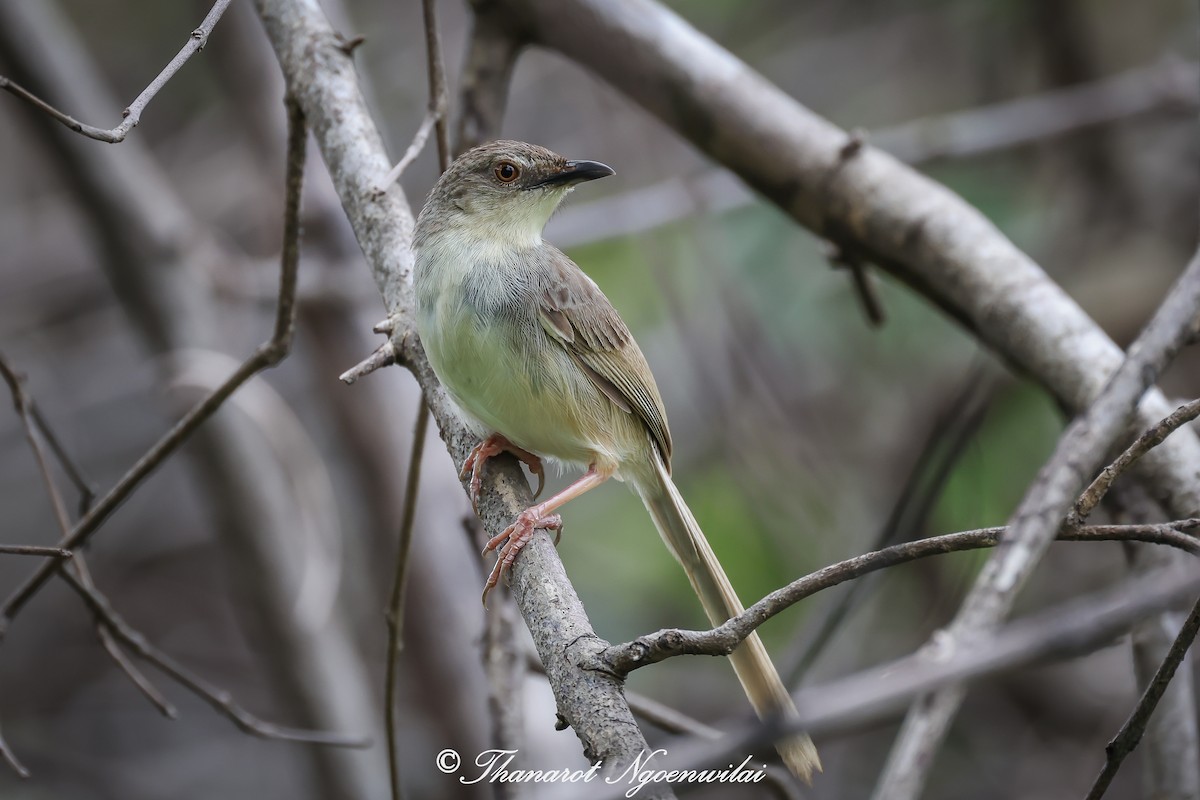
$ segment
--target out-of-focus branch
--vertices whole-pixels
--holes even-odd
[[[69,550],[84,545],[124,500],[159,466],[168,458],[243,384],[262,370],[276,366],[288,353],[293,332],[296,279],[299,257],[299,201],[303,175],[305,128],[297,106],[288,105],[295,110],[294,128],[289,129],[287,200],[280,285],[273,333],[225,382],[196,405],[165,434],[63,537],[59,546]],[[56,565],[48,563],[34,573],[0,608],[0,633],[4,630],[13,618],[53,574]]]
[[[336,37],[316,0],[255,0],[291,92],[305,110],[339,196],[396,326],[391,338],[402,363],[416,376],[452,458],[460,465],[476,438],[465,428],[436,379],[411,328],[412,213],[398,185],[384,193],[374,192],[377,176],[385,173],[390,164],[357,82],[354,66],[338,45]],[[584,670],[577,665],[587,653],[605,646],[594,633],[548,536],[542,531],[534,537],[515,564],[511,587],[547,670],[562,716],[573,726],[590,760],[604,760],[606,768],[623,768],[648,747],[621,695],[619,683],[610,676]],[[489,471],[480,505],[481,518],[489,531],[497,534],[533,499],[517,465],[509,462]],[[670,787],[650,787],[653,797],[673,797]]]
[[[355,645],[341,603],[324,619],[299,618],[296,600],[306,574],[293,555],[294,516],[287,497],[276,494],[274,483],[262,480],[280,467],[259,443],[252,425],[238,414],[217,414],[195,432],[188,456],[195,463],[200,495],[240,593],[246,600],[240,615],[255,618],[272,689],[303,725],[323,730],[374,731],[381,727],[362,656]],[[90,224],[98,259],[148,351],[164,354],[190,348],[229,351],[230,344],[209,284],[214,264],[244,264],[244,257],[193,215],[148,149],[135,137],[118,148],[97,148],[41,114],[29,118],[41,127],[36,141],[51,150],[53,163],[78,196],[82,218]],[[116,103],[83,45],[51,0],[38,3],[0,4],[0,53],[20,81],[94,117]],[[357,798],[380,796],[386,783],[386,764],[381,751],[319,748],[308,761],[318,795]]]
[[[227,692],[210,684],[184,667],[169,656],[153,647],[135,630],[130,627],[110,606],[105,597],[69,571],[62,571],[62,577],[81,597],[89,607],[120,640],[140,657],[154,665],[229,719],[243,732],[263,738],[346,747],[367,747],[371,741],[361,736],[354,736],[284,727],[267,722],[251,714],[233,700]]]
[[[1129,355],[1088,410],[1069,425],[1012,516],[1003,547],[988,560],[952,623],[924,649],[930,659],[947,647],[972,647],[985,640],[1010,612],[1017,595],[1035,569],[1085,485],[1086,477],[1098,471],[1109,448],[1130,422],[1140,398],[1200,324],[1200,250],[1129,350]],[[948,687],[925,701],[913,705],[875,790],[876,800],[903,800],[919,796],[939,746],[965,695],[962,687]]]
[[[1149,684],[1144,691],[1135,709],[1106,748],[1106,763],[1087,795],[1086,800],[1101,800],[1127,755],[1135,749],[1146,730],[1152,715],[1200,630],[1200,601],[1197,601]]]
[[[679,655],[726,655],[767,620],[798,602],[818,592],[877,571],[915,560],[945,553],[993,547],[1008,539],[1010,527],[994,527],[915,540],[868,553],[827,566],[769,594],[720,626],[704,631],[665,629],[607,649],[597,655],[597,667],[610,669],[622,677],[634,670]],[[1162,524],[1062,527],[1057,536],[1059,540],[1084,542],[1115,541],[1143,542],[1169,546],[1200,556],[1200,540],[1188,532],[1200,529],[1200,518]]]
[[[979,157],[1143,115],[1170,111],[1187,112],[1200,106],[1197,78],[1200,63],[1167,59],[1096,81],[965,110],[916,119],[867,132],[860,139],[912,166],[942,159]],[[751,204],[756,197],[746,185],[722,169],[686,178],[675,178],[602,199],[575,203],[563,209],[553,220],[556,241],[567,246],[623,235],[630,235],[702,213],[716,213]]]
[[[158,75],[122,113],[123,121],[112,129],[102,129],[80,122],[55,108],[29,91],[4,76],[0,76],[0,89],[6,90],[29,103],[75,132],[90,138],[109,143],[120,143],[139,122],[143,111],[152,99],[193,55],[203,49],[212,31],[232,0],[217,0],[198,28],[192,31],[186,44]]]
[[[1200,105],[1200,86],[1197,82],[1198,64],[1174,58],[1166,59],[1095,81],[1042,92],[973,109],[924,118],[886,128],[871,137],[872,143],[903,161],[915,164],[946,158],[967,158],[1030,144],[1094,127],[1163,111],[1188,112]]]
[[[484,142],[497,138],[501,129],[513,71],[523,44],[498,17],[505,12],[489,0],[472,0],[473,13],[465,63],[460,83],[460,105],[455,137],[455,151],[462,152]]]

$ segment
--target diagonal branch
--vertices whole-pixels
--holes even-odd
[[[1151,681],[1143,693],[1135,709],[1106,748],[1106,763],[1087,795],[1086,800],[1101,800],[1127,755],[1137,747],[1158,704],[1200,630],[1200,601],[1197,601]]]
[[[267,722],[250,713],[232,699],[228,692],[209,683],[152,645],[115,612],[105,597],[70,571],[65,570],[60,573],[65,582],[78,593],[94,614],[98,616],[119,640],[141,658],[152,664],[232,721],[243,732],[262,738],[343,747],[368,747],[371,741],[363,737],[286,727]]]
[[[143,111],[152,99],[193,55],[203,49],[212,31],[232,0],[217,0],[198,28],[192,31],[186,44],[156,77],[122,113],[123,121],[112,129],[102,129],[80,122],[49,104],[10,79],[0,75],[0,89],[6,90],[50,116],[70,129],[86,137],[109,143],[120,143],[139,122]]]

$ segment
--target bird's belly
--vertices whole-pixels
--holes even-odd
[[[495,431],[526,450],[570,463],[589,464],[609,449],[601,426],[591,423],[581,408],[590,408],[606,415],[611,403],[596,390],[560,346],[545,339],[545,333],[536,322],[524,322],[508,319],[485,322],[472,308],[441,306],[431,311],[443,317],[434,325],[432,319],[418,320],[428,359],[447,391],[483,435]]]

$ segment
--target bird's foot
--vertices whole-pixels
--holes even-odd
[[[499,534],[488,541],[483,551],[483,556],[499,548],[497,560],[485,584],[482,597],[485,607],[488,594],[498,583],[506,570],[510,569],[517,555],[526,545],[537,529],[554,530],[560,534],[563,524],[561,517],[557,514],[543,515],[540,506],[534,506],[520,513],[511,525]]]
[[[540,458],[532,453],[517,446],[499,434],[492,434],[477,444],[470,452],[465,460],[459,476],[460,480],[464,480],[470,475],[469,492],[473,510],[478,514],[478,504],[481,491],[483,466],[490,458],[505,452],[510,453],[526,465],[539,481],[534,495],[535,499],[540,495],[544,487],[545,479],[544,469]]]

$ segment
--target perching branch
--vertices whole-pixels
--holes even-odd
[[[401,362],[415,375],[454,462],[460,465],[477,439],[460,420],[436,379],[410,326],[413,304],[409,279],[413,261],[411,246],[413,215],[398,185],[394,184],[383,194],[374,191],[377,178],[391,166],[358,85],[353,64],[338,46],[336,37],[316,0],[255,0],[289,88],[306,113],[336,189],[396,328],[391,337]],[[540,532],[525,548],[512,573],[512,591],[548,672],[560,711],[584,744],[585,755],[613,769],[627,764],[648,747],[613,678],[584,670],[577,665],[586,653],[604,646],[593,631],[548,536]],[[480,505],[481,518],[490,533],[498,533],[533,499],[516,463],[499,463],[490,468]],[[669,787],[654,787],[651,797],[673,797]]]
[[[143,111],[152,99],[193,55],[203,49],[214,27],[230,4],[232,0],[217,0],[198,28],[192,31],[186,44],[158,75],[122,113],[123,121],[112,129],[102,129],[81,122],[62,112],[11,80],[0,74],[0,89],[6,90],[42,111],[72,130],[86,137],[109,143],[120,143],[139,122]]]
[[[877,571],[915,560],[940,554],[992,547],[1007,539],[1009,527],[993,527],[915,540],[868,553],[827,566],[769,594],[720,626],[704,631],[665,629],[607,649],[597,655],[597,668],[609,669],[622,678],[636,669],[679,655],[727,655],[764,622],[802,600],[826,589]],[[1115,541],[1143,542],[1174,547],[1200,557],[1200,539],[1188,532],[1200,530],[1200,518],[1155,525],[1112,525],[1062,528],[1057,535],[1058,540],[1086,542]]]

